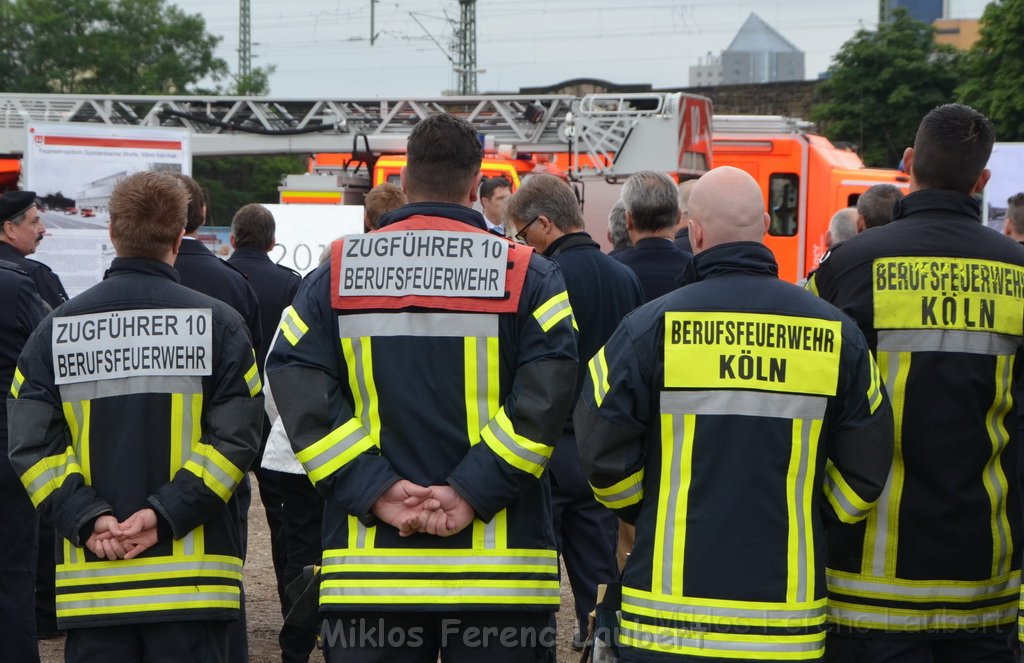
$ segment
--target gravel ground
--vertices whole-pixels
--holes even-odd
[[[248,553],[245,570],[246,605],[248,624],[250,663],[278,663],[280,659],[277,637],[282,622],[270,552],[270,539],[263,509],[259,496],[257,482],[253,480],[253,499],[250,511]],[[558,663],[572,663],[579,660],[579,654],[571,649],[573,600],[563,573],[562,592],[562,606],[559,614]],[[39,642],[42,663],[59,663],[63,661],[64,637]],[[324,657],[315,649],[310,663],[322,663]]]

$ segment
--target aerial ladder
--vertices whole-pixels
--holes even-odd
[[[20,94],[0,94],[0,154],[20,155],[25,149],[29,125],[99,124],[114,127],[163,127],[188,129],[192,154],[200,156],[335,152],[373,156],[404,152],[407,136],[418,121],[440,112],[464,118],[479,132],[487,150],[569,155],[571,179],[597,175],[614,181],[640,169],[655,169],[687,176],[699,175],[711,166],[711,103],[707,98],[680,93],[640,93],[636,94],[455,96],[419,99],[389,98],[298,100],[261,97],[223,97]]]

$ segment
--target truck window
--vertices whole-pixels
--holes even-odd
[[[773,173],[769,180],[769,208],[771,219],[768,233],[774,236],[796,236],[798,228],[799,208],[799,175],[792,173]]]

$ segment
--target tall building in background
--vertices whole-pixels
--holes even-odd
[[[725,85],[803,80],[805,76],[804,53],[795,46],[756,14],[751,13],[727,49],[717,59],[709,54],[707,61],[690,68],[690,86]]]
[[[886,22],[891,19],[896,9],[903,8],[913,18],[931,25],[935,20],[948,17],[948,0],[880,0],[879,22]]]

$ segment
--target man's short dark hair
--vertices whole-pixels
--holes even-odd
[[[479,197],[490,199],[499,188],[508,188],[511,192],[512,184],[506,177],[499,176],[495,177],[486,178],[481,181],[479,192]]]
[[[161,259],[177,241],[185,224],[188,199],[186,187],[173,174],[148,171],[133,173],[116,185],[109,200],[110,225],[111,238],[119,257],[144,257]]]
[[[414,127],[409,137],[407,150],[406,187],[409,198],[417,201],[462,202],[470,192],[482,161],[483,151],[476,132],[468,122],[451,115],[442,113],[422,120]]]
[[[545,216],[563,233],[578,232],[584,230],[584,220],[576,197],[569,185],[557,177],[545,174],[537,174],[529,177],[516,192],[509,198],[506,209],[506,216],[524,224],[529,223],[541,215]]]
[[[1024,235],[1024,192],[1013,195],[1008,200],[1007,217],[1010,221],[1015,234]]]
[[[982,114],[970,107],[959,104],[947,104],[931,110],[921,122],[915,138],[912,171],[918,185],[923,188],[947,190],[970,194],[987,163],[995,140],[993,124]]]
[[[655,232],[675,227],[679,219],[679,206],[677,185],[672,179],[663,173],[648,170],[635,173],[624,183],[621,195],[626,211],[631,215],[634,229],[641,232]]]
[[[863,217],[865,229],[885,225],[893,220],[894,208],[895,203],[902,198],[903,194],[899,188],[891,184],[877,184],[869,188],[859,196],[856,206],[858,214]]]
[[[252,248],[264,251],[269,250],[274,244],[276,229],[275,221],[271,212],[261,204],[247,204],[236,212],[231,222],[230,231],[235,241],[235,248]]]
[[[190,233],[194,232],[205,223],[204,213],[206,206],[205,196],[199,184],[192,177],[179,173],[172,174],[179,179],[185,186],[189,197],[186,228],[185,226],[186,233]]]

